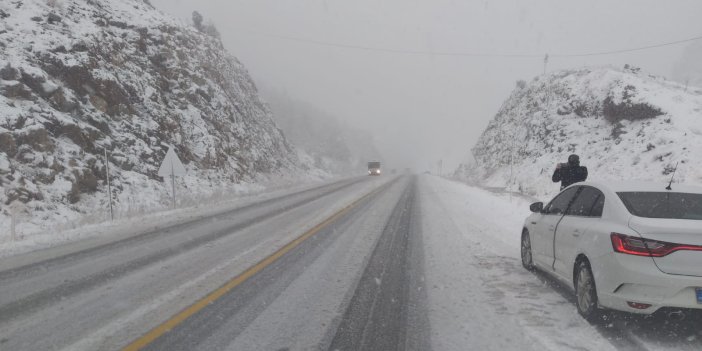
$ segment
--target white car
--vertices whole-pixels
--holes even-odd
[[[668,191],[666,184],[625,182],[613,183],[581,182],[566,188],[545,206],[540,201],[531,205],[532,214],[525,221],[521,242],[522,264],[529,270],[536,268],[550,274],[574,289],[578,311],[588,320],[597,317],[604,308],[649,315],[662,307],[689,309],[702,309],[702,188],[675,184]]]

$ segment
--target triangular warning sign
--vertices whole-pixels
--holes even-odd
[[[171,175],[178,176],[186,174],[186,170],[184,166],[176,154],[173,150],[173,148],[169,148],[161,165],[157,174],[162,177],[170,177]]]

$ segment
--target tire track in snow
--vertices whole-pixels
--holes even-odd
[[[329,348],[331,350],[405,350],[410,349],[427,350],[429,346],[427,323],[417,316],[423,312],[422,301],[417,301],[422,295],[417,296],[416,289],[422,290],[422,272],[413,271],[423,263],[418,262],[417,246],[413,241],[417,234],[414,229],[416,182],[414,178],[407,187],[397,203],[369,260]]]

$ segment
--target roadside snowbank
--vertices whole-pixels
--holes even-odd
[[[425,270],[430,322],[432,331],[432,348],[436,350],[521,350],[587,350],[598,351],[615,350],[609,341],[577,313],[575,306],[549,284],[521,267],[519,244],[523,220],[529,213],[527,199],[498,194],[437,177],[423,176],[420,180],[420,205],[423,213],[422,228],[425,251]]]
[[[109,210],[101,209],[94,212],[92,216],[86,216],[78,220],[61,225],[56,225],[52,231],[18,231],[18,241],[11,241],[10,227],[0,226],[0,257],[14,255],[47,248],[84,239],[112,238],[116,236],[131,235],[154,230],[164,226],[187,222],[207,215],[232,209],[256,202],[331,183],[340,179],[321,174],[307,179],[292,179],[280,178],[263,183],[239,184],[235,187],[207,197],[188,196],[186,193],[176,209],[166,207],[145,209],[138,211],[118,210],[115,221],[109,221]],[[326,180],[322,180],[321,176],[326,176]],[[24,217],[20,216],[19,221]]]

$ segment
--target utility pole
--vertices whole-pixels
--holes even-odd
[[[543,74],[545,75],[547,68],[548,61],[549,57],[548,54],[545,54],[544,61],[544,65]]]
[[[113,207],[112,203],[111,186],[110,177],[109,166],[109,162],[108,155],[106,147],[104,147],[104,151],[106,170],[106,176],[108,191],[108,200],[110,212],[111,221],[115,220],[114,219]]]

